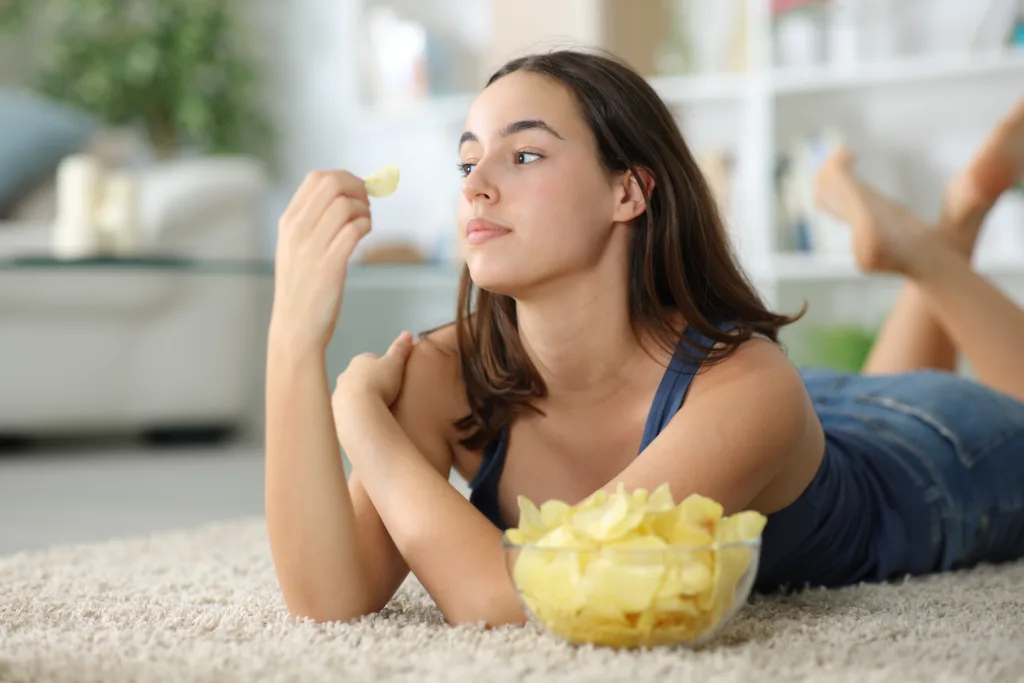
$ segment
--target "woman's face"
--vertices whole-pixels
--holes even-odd
[[[549,78],[519,70],[496,81],[479,95],[470,109],[460,146],[460,165],[465,178],[458,206],[459,239],[472,279],[482,289],[518,297],[533,287],[593,269],[606,253],[622,206],[622,183],[600,163],[596,142],[568,89]]]

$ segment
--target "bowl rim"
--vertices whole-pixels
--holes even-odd
[[[719,551],[733,548],[760,549],[762,545],[762,534],[750,539],[720,543],[693,545],[667,545],[662,548],[633,548],[600,546],[595,548],[575,545],[553,546],[542,546],[535,543],[517,543],[509,539],[507,532],[503,532],[501,538],[503,548],[522,550],[529,550],[552,553],[563,552],[584,552],[597,554],[646,555],[660,555],[676,553],[690,553],[702,551]]]

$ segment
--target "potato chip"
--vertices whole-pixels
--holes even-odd
[[[532,548],[526,548],[521,551],[515,563],[513,581],[523,592],[526,599],[547,609],[555,607],[561,610],[576,610],[581,607],[584,596],[578,589],[580,578],[579,562],[574,553],[556,552]]]
[[[540,511],[533,502],[523,496],[519,496],[518,501],[520,513],[518,528],[529,544],[535,542],[547,532],[547,528],[544,524]]]
[[[708,498],[694,494],[684,499],[678,506],[680,518],[683,522],[704,527],[712,534],[723,515],[723,507],[718,503]]]
[[[671,566],[666,569],[663,586],[659,592],[659,596],[669,597],[680,596],[690,597],[700,595],[712,588],[714,580],[714,572],[713,567],[699,561],[681,563],[677,566]]]
[[[625,614],[636,613],[646,610],[651,606],[662,582],[665,570],[664,566],[640,566],[621,564],[613,556],[599,556],[588,563],[577,588],[585,604],[594,604],[620,611]]]
[[[699,617],[702,613],[700,609],[692,598],[685,597],[677,595],[667,595],[654,598],[653,610],[658,613],[666,623],[671,623],[677,620],[676,617],[688,617],[692,618]]]
[[[745,545],[733,545],[759,536],[762,532],[767,520],[760,512],[744,511],[723,520],[720,526],[716,539],[717,543],[723,547],[718,549],[712,586],[708,594],[707,606],[712,623],[716,623],[734,607],[736,585],[746,572],[753,560],[753,550]]]
[[[369,175],[364,180],[364,184],[368,195],[372,197],[385,197],[394,193],[398,186],[400,174],[398,165],[388,164],[378,169]]]
[[[601,505],[603,505],[608,501],[609,495],[604,489],[596,491],[585,499],[573,507],[574,511],[579,511],[592,508]]]
[[[659,562],[665,562],[661,553],[654,554],[648,551],[668,549],[669,545],[665,540],[655,535],[634,534],[610,540],[600,544],[601,548],[613,549],[621,553],[629,551],[637,551],[636,555],[629,560],[633,562],[642,562],[649,557],[657,557]]]
[[[669,486],[667,484],[663,484],[650,494],[646,501],[648,510],[652,512],[666,512],[672,510],[675,506]],[[634,494],[638,491],[643,491],[643,489],[637,489]]]
[[[509,528],[506,532],[506,536],[511,543],[519,546],[526,545],[528,542],[526,535],[520,528]]]
[[[572,513],[572,507],[563,501],[554,500],[550,500],[541,505],[540,510],[540,521],[543,526],[548,529],[568,523]]]
[[[573,642],[622,647],[695,641],[713,630],[740,607],[752,579],[749,572],[758,550],[742,543],[759,538],[767,521],[760,513],[748,511],[724,517],[722,505],[711,499],[692,494],[676,506],[667,483],[650,492],[641,488],[628,493],[621,483],[614,494],[599,490],[574,506],[554,499],[538,507],[521,495],[519,527],[508,529],[507,540],[522,547],[513,562],[513,580],[533,616],[554,633]]]
[[[581,621],[597,624],[603,623],[607,625],[617,625],[623,627],[627,627],[631,626],[630,622],[626,615],[626,613],[614,605],[598,602],[585,603],[580,609],[578,616]]]
[[[631,509],[631,497],[624,495],[614,495],[604,504],[596,505],[587,509],[578,511],[572,515],[572,522],[574,529],[578,530],[583,536],[596,540],[611,540],[623,537],[636,529],[643,520],[643,509]]]

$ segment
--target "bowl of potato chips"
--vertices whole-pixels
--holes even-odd
[[[698,646],[713,637],[745,605],[755,581],[766,517],[751,510],[724,517],[722,506],[711,499],[693,494],[676,505],[666,484],[651,492],[640,488],[628,493],[621,484],[614,495],[600,490],[575,506],[554,499],[539,506],[520,496],[520,526],[508,529],[503,537],[507,568],[528,617],[551,633],[576,644],[589,644],[619,648],[646,648],[669,645]]]

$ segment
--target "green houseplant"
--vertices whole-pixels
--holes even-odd
[[[84,108],[112,125],[141,126],[160,155],[174,155],[186,149],[207,153],[246,153],[270,161],[274,133],[266,111],[260,67],[252,49],[257,42],[240,19],[247,3],[233,0],[0,0],[0,36],[7,61],[14,64],[14,82],[54,99]]]

